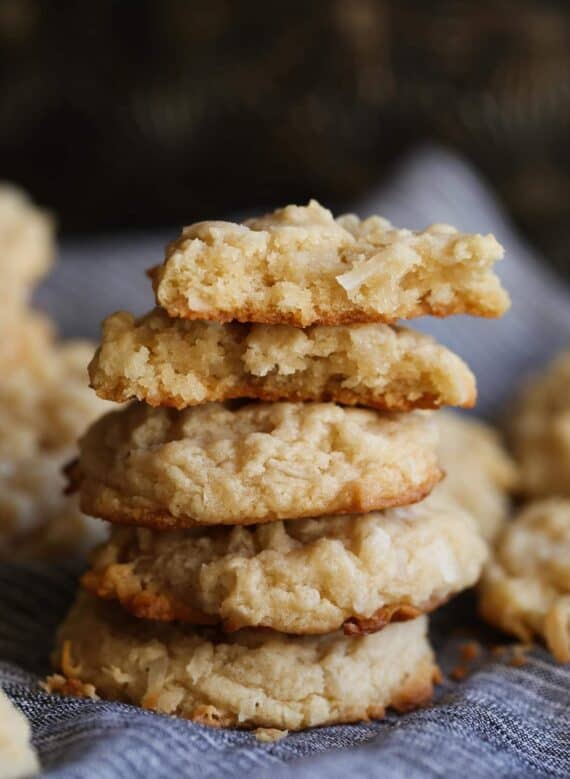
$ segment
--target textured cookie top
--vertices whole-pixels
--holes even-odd
[[[31,729],[27,720],[23,713],[12,704],[0,687],[0,776],[4,779],[21,779],[30,778],[38,774],[40,767],[36,754],[31,744]]]
[[[502,315],[509,305],[509,299],[492,270],[494,263],[503,256],[503,249],[493,236],[462,234],[449,225],[434,225],[421,232],[395,228],[386,220],[376,216],[363,220],[351,214],[335,219],[330,212],[312,200],[306,207],[288,206],[269,215],[240,224],[211,221],[185,227],[180,238],[168,246],[164,263],[151,272],[157,303],[175,317],[223,321],[233,320],[304,327],[313,324],[336,324],[356,322],[391,322],[427,314],[441,316],[462,313],[493,317]]]
[[[181,408],[206,402],[242,397],[271,400],[333,401],[348,404],[358,404],[386,410],[408,410],[412,408],[433,408],[445,405],[473,406],[476,395],[475,379],[467,367],[458,357],[426,335],[402,328],[380,325],[315,326],[305,330],[283,325],[222,324],[169,318],[160,308],[137,320],[126,312],[115,313],[104,322],[102,342],[89,368],[92,385],[101,397],[117,401],[136,398],[152,405]]]
[[[3,305],[14,296],[19,297],[21,290],[36,281],[47,272],[52,262],[55,251],[54,242],[54,226],[50,217],[34,205],[24,193],[9,185],[0,184],[0,268],[2,283],[0,297]]]
[[[531,380],[519,398],[509,416],[510,431],[514,452],[521,469],[520,490],[527,495],[535,497],[570,496],[570,350],[561,354],[546,370],[544,374]]]
[[[315,637],[293,637],[267,631],[240,631],[230,636],[131,618],[119,608],[82,593],[59,631],[56,663],[64,674],[48,680],[49,689],[128,701],[146,708],[219,727],[270,727],[292,729],[381,717],[388,705],[403,711],[425,703],[431,697],[432,683],[437,672],[426,636],[427,620],[423,617],[401,624],[391,625],[382,632],[355,640],[338,633]]]
[[[215,403],[178,411],[135,404],[99,419],[82,439],[80,450],[81,504],[85,512],[113,521],[157,527],[182,527],[200,524],[246,524],[321,515],[365,511],[414,502],[428,493],[441,477],[436,456],[437,434],[428,411],[386,416],[374,411],[323,404],[252,404],[232,410]]]
[[[486,572],[482,583],[481,610],[484,616],[494,624],[526,641],[530,641],[534,633],[542,636],[557,659],[562,662],[570,662],[570,500],[550,499],[529,504],[514,521],[508,524],[498,542],[493,559]]]
[[[481,532],[487,540],[493,540],[504,524],[510,512],[510,495],[518,486],[518,473],[516,465],[504,447],[497,431],[480,420],[450,412],[442,412],[435,416],[440,436],[439,456],[441,464],[446,475],[436,490],[436,494],[445,493],[454,499],[477,520]]]
[[[179,620],[205,624],[223,621],[225,630],[262,626],[289,633],[313,634],[330,632],[344,626],[347,633],[368,633],[383,628],[393,620],[402,621],[434,607],[477,581],[488,552],[474,521],[452,501],[431,497],[413,506],[369,514],[272,523],[260,526],[176,531],[158,531],[116,527],[109,541],[93,557],[91,570],[83,577],[83,585],[101,597],[116,599],[136,616],[168,621]]]

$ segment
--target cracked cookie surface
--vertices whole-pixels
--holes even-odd
[[[443,405],[473,406],[476,396],[475,378],[461,359],[427,335],[407,329],[385,325],[350,325],[334,327],[317,326],[303,330],[294,327],[219,323],[173,319],[159,308],[137,320],[127,312],[115,313],[104,322],[101,345],[90,366],[91,384],[101,397],[120,402],[136,398],[152,405],[182,408],[207,402],[243,397],[271,401],[332,401],[350,405],[361,405],[383,410],[405,411],[415,408],[437,408]]]
[[[313,200],[306,206],[289,206],[242,224],[211,221],[190,225],[167,248],[165,262],[151,271],[157,304],[172,316],[192,319],[287,324],[303,328],[313,324],[335,325],[359,322],[391,322],[423,315],[447,316],[460,313],[492,317],[499,316],[509,307],[509,298],[492,268],[504,251],[493,235],[462,234],[449,225],[434,225],[420,232],[396,228],[377,215],[364,220],[349,214],[335,220],[330,212]]]
[[[423,616],[405,623],[391,625],[379,633],[355,639],[336,633],[315,637],[288,636],[270,631],[244,630],[227,636],[214,631],[146,621],[127,616],[119,606],[103,602],[82,592],[58,633],[58,647],[55,653],[55,667],[63,672],[48,680],[47,688],[79,695],[84,690],[104,698],[126,701],[149,709],[218,727],[266,727],[292,730],[321,725],[381,718],[389,706],[403,712],[429,702],[438,673],[427,637],[427,619]]]
[[[389,414],[332,404],[258,403],[230,409],[218,404],[208,404],[179,411],[136,404],[105,416],[92,426],[80,443],[80,462],[74,480],[79,482],[82,508],[88,514],[119,523],[135,524],[163,529],[213,524],[250,524],[323,515],[364,512],[412,503],[427,495],[442,476],[437,461],[437,432],[430,412],[418,411],[407,414]]]
[[[223,623],[224,630],[263,626],[286,633],[321,634],[345,627],[345,632],[355,634],[380,630],[392,621],[406,620],[433,608],[477,581],[488,552],[473,519],[450,500],[433,496],[413,506],[368,514],[272,523],[261,526],[174,531],[154,531],[146,529],[115,528],[109,541],[93,554],[91,568],[83,577],[83,585],[100,597],[117,600],[129,611],[139,617],[168,621],[179,620],[199,624]]]

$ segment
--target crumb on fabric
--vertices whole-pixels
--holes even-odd
[[[477,641],[471,640],[462,644],[459,649],[460,662],[450,673],[450,677],[457,681],[461,681],[467,677],[471,669],[467,666],[474,661],[480,656],[482,649],[480,644]]]
[[[286,737],[289,731],[287,730],[282,730],[274,728],[266,728],[260,727],[255,730],[254,733],[256,740],[262,743],[271,743],[279,741]]]
[[[450,674],[451,678],[457,681],[462,681],[467,677],[469,672],[468,668],[462,665],[458,665],[452,670]]]
[[[509,666],[514,667],[521,667],[527,664],[529,659],[524,656],[520,655],[514,655],[509,661]]]
[[[512,655],[508,663],[509,666],[517,668],[526,665],[529,661],[526,653],[530,650],[531,646],[527,644],[517,644],[512,647]]]
[[[40,682],[40,686],[46,693],[92,699],[91,700],[99,700],[95,687],[91,684],[87,684],[76,678],[67,678],[60,674],[53,674],[47,677],[45,681]]]
[[[492,655],[496,657],[500,657],[504,655],[508,650],[508,647],[504,645],[496,645],[492,647],[491,647],[490,651]]]
[[[465,662],[471,662],[476,659],[480,655],[481,651],[481,646],[475,641],[470,641],[462,645],[460,652],[461,659]]]

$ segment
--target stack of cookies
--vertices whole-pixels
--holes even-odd
[[[429,701],[438,671],[426,633],[428,612],[477,580],[488,550],[473,518],[446,491],[431,492],[443,476],[438,460],[437,426],[431,410],[445,405],[472,406],[476,394],[474,378],[463,361],[427,336],[391,324],[398,318],[461,313],[499,317],[509,301],[491,267],[503,252],[493,236],[465,235],[444,224],[419,232],[397,229],[381,218],[334,217],[313,201],[306,207],[289,207],[243,224],[206,222],[190,226],[168,247],[165,262],[151,272],[158,307],[138,320],[126,312],[113,315],[104,323],[102,343],[90,367],[92,385],[102,398],[135,402],[98,420],[81,441],[79,461],[68,472],[84,511],[115,524],[108,542],[97,551],[82,581],[83,590],[59,632],[56,661],[61,673],[50,678],[50,689],[122,700],[210,725],[289,729],[381,717],[388,706],[401,711]]]

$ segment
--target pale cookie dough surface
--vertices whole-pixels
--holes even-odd
[[[357,639],[338,633],[317,637],[291,637],[269,631],[248,630],[228,635],[136,619],[126,615],[118,605],[103,602],[82,593],[59,631],[56,664],[64,673],[47,681],[53,690],[80,694],[85,685],[92,685],[97,696],[129,702],[153,710],[214,726],[261,727],[296,730],[308,727],[382,717],[387,707],[406,711],[430,700],[437,670],[426,635],[426,617],[388,626],[384,631]]]
[[[0,183],[0,270],[2,281],[0,296],[2,303],[9,303],[20,296],[21,290],[26,289],[46,273],[51,265],[55,252],[53,220],[47,213],[37,208],[24,193],[11,185]]]
[[[498,542],[492,561],[487,567],[481,583],[480,612],[489,622],[527,642],[535,635],[541,636],[552,653],[561,662],[570,662],[570,499],[549,499],[529,504],[514,521],[506,527]]]
[[[497,431],[489,425],[479,420],[450,412],[440,412],[435,417],[440,437],[439,451],[441,464],[446,475],[436,489],[434,495],[447,494],[475,518],[485,539],[489,541],[495,538],[509,516],[511,502],[510,495],[518,485],[518,475],[516,465],[505,449]]]
[[[330,212],[313,200],[305,207],[289,206],[243,224],[209,221],[185,227],[180,238],[168,245],[164,264],[151,271],[157,303],[174,316],[190,319],[288,324],[303,327],[313,324],[335,324],[361,322],[391,322],[427,314],[442,316],[461,313],[498,317],[509,307],[509,298],[492,269],[504,252],[494,236],[462,234],[449,225],[434,225],[421,232],[398,229],[379,216],[362,220],[351,214],[335,220]]]
[[[31,731],[28,721],[22,712],[13,705],[0,687],[0,779],[30,779],[39,773],[40,767],[35,751],[31,744]]]
[[[509,415],[509,423],[513,450],[521,469],[521,492],[531,497],[570,496],[570,350],[561,354],[546,370],[543,375],[534,378],[522,393]]]
[[[130,528],[115,528],[109,542],[94,554],[91,569],[83,578],[83,585],[102,598],[116,599],[136,616],[169,621],[179,620],[205,624],[223,621],[224,630],[263,626],[287,633],[322,634],[344,627],[347,633],[375,632],[391,622],[419,616],[477,581],[488,552],[473,519],[450,500],[430,498],[413,506],[370,514],[272,523],[258,526],[177,531],[158,531]]]
[[[95,423],[81,441],[78,478],[81,483],[81,507],[86,513],[116,522],[163,528],[215,524],[248,524],[329,514],[355,513],[411,503],[428,494],[441,477],[437,459],[437,432],[429,411],[390,415],[368,410],[342,407],[334,404],[259,403],[232,410],[215,403],[179,411],[171,409],[153,409],[144,404],[134,404],[121,411],[110,413]]]
[[[101,397],[117,401],[136,398],[152,405],[181,408],[206,402],[245,397],[268,400],[311,401],[333,401],[349,405],[358,404],[384,410],[404,411],[414,408],[436,408],[442,405],[473,406],[476,396],[475,378],[461,359],[426,335],[387,325],[352,325],[333,327],[317,326],[304,330],[290,326],[230,324],[172,319],[159,308],[137,320],[127,312],[115,313],[104,322],[101,346],[90,366],[91,384]]]

